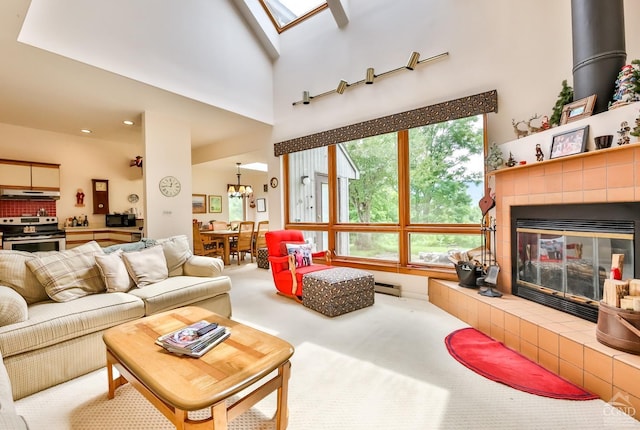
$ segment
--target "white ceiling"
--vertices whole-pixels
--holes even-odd
[[[142,112],[149,110],[163,112],[191,124],[194,149],[209,144],[222,144],[226,141],[237,139],[243,135],[251,136],[272,128],[267,123],[187,97],[99,68],[28,45],[17,41],[30,1],[26,0],[1,0],[0,5],[0,55],[2,59],[0,70],[0,122],[21,126],[81,136],[80,129],[87,128],[93,130],[92,137],[106,140],[135,143],[141,140],[140,120]],[[129,127],[122,124],[125,119],[136,120],[136,126]],[[242,162],[259,161],[251,159]]]

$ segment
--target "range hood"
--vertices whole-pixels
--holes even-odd
[[[60,200],[60,191],[43,191],[39,190],[19,189],[0,189],[0,199],[7,200]]]

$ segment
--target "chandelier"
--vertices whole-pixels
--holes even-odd
[[[240,169],[240,162],[236,163],[237,167],[237,184],[228,184],[228,188],[227,192],[229,197],[239,198],[248,197],[253,193],[252,187],[249,185],[241,185],[240,178],[241,178]]]

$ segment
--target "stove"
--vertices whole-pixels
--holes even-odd
[[[0,232],[2,235],[2,249],[18,250],[30,252],[43,251],[59,251],[65,249],[65,232],[58,227],[58,218],[50,216],[25,216],[21,217],[0,217]]]

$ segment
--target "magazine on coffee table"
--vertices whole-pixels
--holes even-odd
[[[222,326],[212,323],[203,320],[159,337],[156,340],[156,344],[175,354],[186,355],[194,357],[199,357],[230,336],[230,331],[228,327]]]

